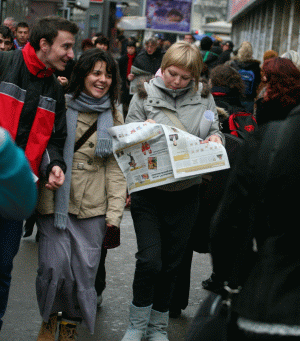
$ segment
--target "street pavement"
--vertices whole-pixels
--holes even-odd
[[[136,240],[130,210],[125,210],[121,226],[121,246],[115,249],[109,250],[106,261],[107,281],[107,286],[103,294],[103,305],[97,314],[95,332],[91,336],[82,324],[78,329],[78,341],[121,341],[127,327],[129,305],[132,299],[132,284],[135,265]],[[12,282],[8,306],[0,336],[0,341],[27,341],[36,340],[42,322],[39,312],[35,294],[35,280],[37,268],[37,261],[38,245],[35,241],[35,230],[33,236],[22,240],[19,252],[15,259]],[[201,286],[201,281],[209,277],[211,272],[210,258],[208,254],[202,254],[194,253],[191,280],[191,289],[188,308],[183,312],[181,317],[177,319],[170,319],[169,336],[170,341],[183,341],[189,325],[199,306],[207,295],[207,291],[203,290]]]

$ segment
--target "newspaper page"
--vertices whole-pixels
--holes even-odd
[[[168,148],[172,166],[174,178],[184,178],[196,175],[208,173],[218,170],[226,169],[230,167],[228,157],[224,146],[218,143],[211,142],[203,143],[203,140],[193,135],[173,127],[162,125],[163,129],[168,142]]]
[[[132,66],[131,69],[131,73],[135,75],[135,77],[130,83],[130,89],[129,91],[131,95],[132,95],[137,92],[137,89],[145,82],[150,80],[153,76],[152,74],[136,67]]]
[[[214,143],[210,143],[199,144],[202,140],[199,138],[176,128],[163,125],[144,122],[136,122],[115,127],[108,129],[113,139],[113,148],[115,157],[123,173],[127,180],[129,194],[141,190],[155,187],[187,179],[201,174],[223,169],[229,168],[229,164],[225,148],[221,145]]]

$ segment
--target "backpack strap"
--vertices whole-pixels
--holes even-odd
[[[208,51],[204,54],[206,55],[203,57],[203,62],[206,62],[207,59],[210,51]]]
[[[182,130],[187,132],[187,130],[178,118],[173,114],[171,110],[165,108],[161,108],[161,110],[172,122],[175,126],[176,127]]]
[[[97,121],[99,120],[96,120],[93,124],[80,138],[75,144],[74,149],[74,153],[83,145],[94,132],[96,132],[97,128]]]

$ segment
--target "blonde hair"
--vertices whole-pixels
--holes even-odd
[[[293,50],[291,50],[286,52],[280,57],[285,58],[291,60],[298,69],[300,70],[300,58],[299,54],[295,51]]]
[[[237,59],[240,61],[247,61],[253,58],[253,51],[251,43],[247,41],[244,41],[241,45],[238,51],[237,55]]]
[[[203,62],[202,57],[200,51],[198,47],[189,43],[185,41],[181,41],[171,45],[165,54],[162,60],[161,69],[162,73],[167,67],[174,66],[188,70],[191,74],[191,75],[195,82],[195,89],[198,90],[198,85],[200,77],[203,67]]]

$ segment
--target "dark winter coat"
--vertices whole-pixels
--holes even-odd
[[[250,101],[254,101],[255,98],[257,93],[257,89],[261,81],[260,61],[256,60],[242,61],[237,60],[233,60],[228,62],[230,66],[231,66],[237,70],[243,69],[249,71],[247,70],[253,71],[255,77],[254,80],[254,85],[252,90],[252,94],[245,97],[245,100]]]
[[[240,94],[236,91],[231,91],[233,90],[227,87],[218,87],[214,86],[213,88],[212,86],[211,92],[214,98],[217,108],[221,108],[225,110],[225,112],[229,115],[226,117],[220,118],[220,121],[222,125],[222,129],[221,129],[223,133],[230,133],[230,131],[228,123],[228,119],[230,115],[237,112],[241,112],[245,111],[245,109],[242,105],[240,99]]]
[[[295,104],[285,105],[285,100],[282,104],[279,99],[268,101],[264,101],[264,98],[259,98],[256,102],[256,118],[258,125],[262,125],[271,121],[281,120],[286,118],[289,113],[295,106]],[[288,93],[291,97],[295,98],[298,104],[300,104],[300,87],[296,87],[289,90]]]
[[[213,218],[210,232],[211,238],[211,248],[214,270],[224,278],[233,287],[239,285],[243,286],[242,290],[238,296],[233,308],[242,317],[253,321],[274,324],[300,326],[300,288],[299,284],[300,264],[299,241],[295,236],[297,227],[299,204],[295,197],[300,190],[300,157],[299,153],[300,135],[300,106],[295,111],[289,115],[285,122],[280,120],[280,124],[285,129],[280,133],[275,134],[280,137],[277,153],[272,153],[275,141],[275,135],[268,146],[260,153],[261,146],[266,143],[265,136],[268,125],[263,127],[249,138],[240,150],[239,157],[228,182],[226,190],[218,209]],[[253,238],[256,238],[258,247],[258,261],[254,267],[252,263],[257,258],[253,256]],[[267,177],[269,160],[273,160]]]
[[[137,56],[133,64],[136,67],[152,74],[152,75],[156,75],[155,74],[160,67],[164,53],[160,48],[157,48],[155,52],[151,55],[148,54],[144,48]]]
[[[211,51],[204,50],[200,50],[200,52],[202,56],[204,62],[210,70],[211,69],[217,65],[217,63],[216,65],[219,55]]]
[[[220,54],[218,59],[217,62],[218,65],[223,64],[228,61],[230,60],[231,56],[232,50],[227,50],[225,51],[224,51]]]

